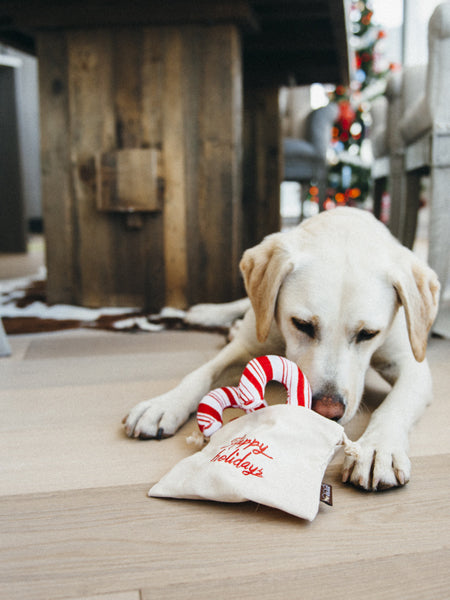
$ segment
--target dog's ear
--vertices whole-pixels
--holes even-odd
[[[410,251],[402,247],[399,264],[400,268],[397,272],[394,286],[400,302],[403,306],[405,311],[409,337],[413,353],[418,363],[424,360],[426,351],[428,334],[437,314],[440,285],[436,273]]]
[[[295,268],[289,252],[282,242],[282,234],[272,234],[264,239],[260,244],[246,251],[240,263],[240,268],[243,275],[247,293],[251,301],[256,317],[256,328],[258,340],[263,343],[268,335],[274,316],[277,297],[281,285],[286,276]]]

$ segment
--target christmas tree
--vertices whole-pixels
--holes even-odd
[[[350,45],[354,53],[354,79],[348,87],[338,85],[330,95],[330,101],[335,102],[340,110],[332,131],[332,162],[329,172],[327,196],[324,205],[325,209],[340,205],[361,205],[367,199],[370,189],[370,169],[363,159],[362,154],[363,146],[370,120],[370,99],[383,91],[383,87],[375,84],[384,81],[393,65],[384,64],[382,48],[385,34],[373,21],[373,13],[370,0],[353,0],[350,13],[351,31]],[[309,200],[318,201],[318,196],[314,195],[316,188],[313,184],[310,189]],[[369,92],[373,87],[373,94]]]

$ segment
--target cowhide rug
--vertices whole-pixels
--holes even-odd
[[[193,329],[220,333],[225,335],[229,332],[227,328],[211,328],[195,326],[188,324],[184,321],[184,311],[166,307],[158,314],[147,314],[137,308],[113,308],[109,307],[93,309],[70,305],[57,304],[49,305],[46,299],[46,284],[45,275],[40,274],[34,277],[9,280],[0,280],[0,315],[7,335],[49,332],[67,329],[83,328],[108,330],[120,332],[127,331],[138,331],[157,332],[168,329]]]

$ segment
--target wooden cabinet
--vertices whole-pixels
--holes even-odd
[[[242,290],[237,266],[241,252],[241,207],[242,107],[240,34],[233,25],[160,27],[40,32],[38,38],[41,107],[44,208],[47,243],[49,301],[88,305],[135,305],[158,311],[164,303],[180,307],[199,301],[224,301],[238,296]]]
[[[200,302],[230,301],[244,292],[237,265],[243,250],[279,228],[279,186],[282,170],[278,107],[278,86],[324,82],[347,83],[349,71],[344,2],[332,0],[318,2],[266,0],[174,0],[170,2],[139,0],[127,3],[119,0],[62,3],[55,0],[5,0],[0,7],[0,39],[39,56],[44,221],[47,240],[48,294],[50,302],[70,302],[88,306],[109,305],[132,305],[158,311],[165,304],[181,307]]]

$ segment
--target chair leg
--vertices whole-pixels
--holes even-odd
[[[317,177],[317,183],[319,191],[319,206],[321,212],[324,208],[326,198],[327,184],[327,171],[320,170]]]
[[[406,191],[404,201],[404,211],[401,226],[401,233],[399,237],[400,241],[407,247],[411,249],[414,243],[416,234],[418,214],[420,203],[420,195],[421,173],[417,171],[407,173],[406,178]]]
[[[1,318],[0,319],[0,357],[10,356],[11,354],[11,350],[3,325]]]
[[[390,231],[396,238],[400,240],[402,233],[402,224],[404,221],[406,192],[406,178],[404,172],[404,155],[395,155],[391,157],[391,171],[389,185],[391,200],[389,227]]]
[[[374,180],[373,187],[373,201],[374,203],[373,208],[373,212],[375,217],[380,220],[382,216],[382,200],[383,194],[386,189],[387,182],[385,177],[381,177]]]

